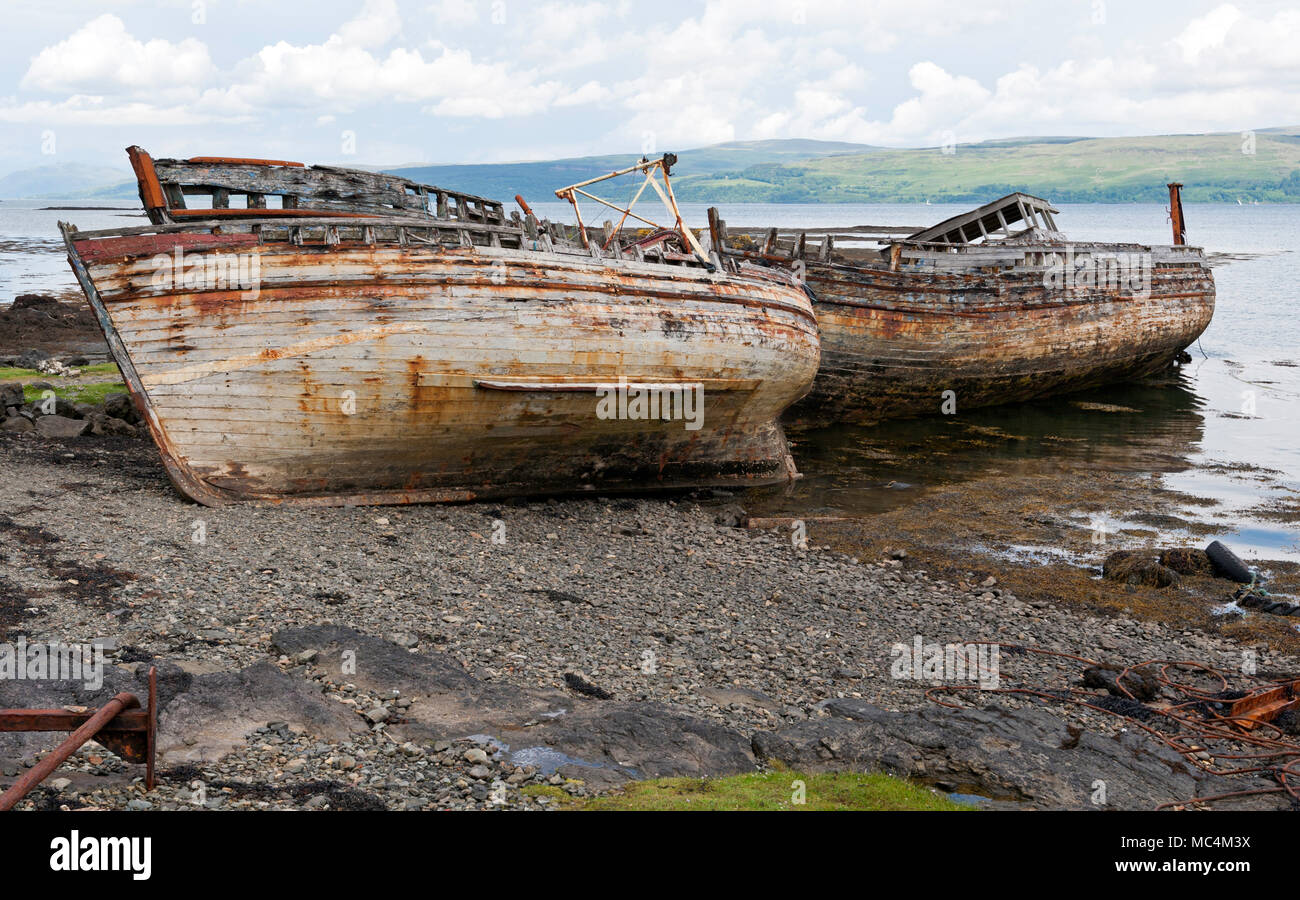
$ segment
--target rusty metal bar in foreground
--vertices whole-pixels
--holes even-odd
[[[151,791],[155,785],[155,760],[157,697],[156,668],[151,667],[149,673],[149,692],[146,706],[142,710],[140,700],[133,694],[122,692],[96,710],[76,713],[65,709],[16,709],[0,710],[0,732],[39,732],[72,731],[71,735],[33,767],[18,778],[0,797],[0,811],[9,811],[29,792],[51,774],[86,742],[93,739],[129,761],[146,764],[146,788]]]

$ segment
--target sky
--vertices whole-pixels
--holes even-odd
[[[1300,123],[1300,7],[1293,3],[1105,0],[966,0],[712,0],[603,3],[561,0],[139,0],[5,0],[5,28],[0,35],[0,172],[67,161],[125,167],[124,146],[139,143],[156,156],[228,155],[374,165],[518,161],[610,153],[660,153],[734,140],[808,138],[904,147],[1033,135],[1126,135],[1247,130]]]

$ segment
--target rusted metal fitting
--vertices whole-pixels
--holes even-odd
[[[157,700],[157,684],[156,667],[149,669],[147,703],[142,709],[140,699],[131,693],[120,693],[98,709],[75,712],[65,709],[0,709],[0,732],[54,732],[71,731],[71,735],[33,767],[18,778],[0,797],[0,811],[10,810],[29,792],[52,773],[87,741],[93,739],[130,762],[146,764],[146,788],[151,791],[155,785],[155,763]]]

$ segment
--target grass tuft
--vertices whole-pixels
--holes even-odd
[[[666,778],[632,782],[615,792],[592,798],[574,798],[555,785],[529,785],[522,790],[527,796],[552,798],[561,808],[577,810],[711,811],[850,810],[887,810],[962,811],[973,807],[952,802],[944,795],[924,786],[883,774],[833,773],[811,774],[783,771],[773,771],[710,779]],[[803,785],[803,803],[796,802],[800,781]]]

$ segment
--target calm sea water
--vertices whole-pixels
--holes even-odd
[[[1159,474],[1166,486],[1219,501],[1217,506],[1178,510],[1183,516],[1211,521],[1243,556],[1300,559],[1300,525],[1279,524],[1257,514],[1262,504],[1300,497],[1300,206],[1187,204],[1185,209],[1189,241],[1216,255],[1217,308],[1212,326],[1191,350],[1193,362],[1162,383],[1118,386],[1068,398],[962,413],[962,424],[997,428],[1029,439],[952,453],[953,421],[938,416],[865,427],[794,432],[802,478],[791,490],[758,499],[767,513],[866,513],[896,507],[927,487],[1058,458]],[[145,223],[143,217],[129,210],[40,210],[37,204],[9,201],[0,205],[0,304],[19,293],[76,291],[56,225],[61,218],[87,230]],[[722,213],[730,224],[787,226],[928,225],[968,208],[963,205],[912,205],[726,204]],[[1165,208],[1156,204],[1063,204],[1057,223],[1071,238],[1168,244],[1171,235]],[[572,222],[568,204],[535,204],[537,214]],[[1128,413],[1088,411],[1073,400],[1093,401],[1130,408]],[[682,209],[690,225],[705,224],[705,204],[685,204]],[[907,448],[905,453],[870,453],[870,449]]]

